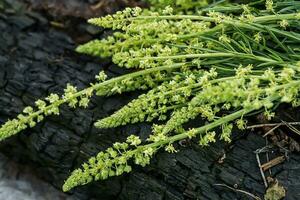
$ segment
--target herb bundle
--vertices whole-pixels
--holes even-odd
[[[121,67],[136,69],[131,73],[109,79],[103,70],[96,77],[96,82],[89,87],[79,91],[76,87],[68,84],[63,95],[51,94],[44,100],[35,101],[36,108],[27,107],[16,118],[5,123],[0,129],[0,141],[29,127],[33,127],[49,115],[58,115],[60,105],[67,104],[71,107],[88,107],[91,95],[107,96],[134,90],[148,90],[110,116],[95,122],[96,128],[110,128],[138,122],[155,122],[152,133],[147,140],[143,141],[136,135],[129,136],[125,142],[116,142],[111,147],[93,157],[79,169],[75,170],[64,184],[63,190],[67,191],[77,186],[130,172],[133,164],[144,166],[150,163],[151,158],[161,149],[174,154],[177,150],[173,144],[185,138],[197,138],[200,146],[207,146],[218,138],[227,142],[231,142],[231,132],[234,126],[244,130],[246,123],[246,116],[258,111],[263,113],[270,120],[274,115],[274,108],[281,102],[289,103],[295,107],[300,105],[299,93],[300,87],[300,36],[299,32],[300,22],[300,3],[296,1],[253,1],[246,5],[230,3],[225,1],[209,4],[205,1],[161,1],[160,7],[153,9],[128,8],[113,15],[88,20],[91,24],[114,30],[113,35],[101,40],[94,40],[78,47],[77,52],[103,57],[111,57],[114,63]],[[186,128],[185,123],[200,116],[207,123],[197,128]],[[161,7],[174,2],[177,7]],[[153,4],[158,0],[152,0]]]

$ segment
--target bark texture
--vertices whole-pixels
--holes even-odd
[[[150,166],[143,168],[135,167],[132,173],[75,189],[71,192],[80,199],[108,199],[171,200],[198,199],[218,200],[253,199],[246,195],[215,184],[225,184],[251,193],[258,196],[263,197],[265,190],[254,152],[257,149],[265,146],[265,139],[253,133],[235,134],[235,140],[231,145],[227,146],[220,142],[208,148],[202,149],[192,142],[185,141],[179,144],[180,151],[176,154],[158,153],[152,161]],[[13,118],[27,105],[32,105],[35,100],[45,97],[52,92],[61,94],[67,83],[71,83],[80,88],[84,88],[93,82],[94,76],[104,67],[112,77],[124,72],[113,66],[108,62],[87,57],[73,53],[77,43],[64,31],[53,28],[47,19],[37,12],[27,12],[19,14],[1,12],[0,18],[0,124],[4,123],[8,118]],[[88,109],[69,109],[63,105],[60,117],[49,117],[35,128],[27,130],[1,143],[0,150],[18,161],[33,166],[41,177],[55,186],[60,188],[71,171],[78,167],[91,156],[108,147],[115,141],[123,141],[130,133],[138,134],[145,139],[150,132],[150,125],[146,124],[131,125],[115,129],[100,130],[93,127],[93,123],[98,119],[109,115],[126,103],[136,95],[132,93],[105,98],[94,97]],[[300,172],[300,154],[294,153],[289,155],[289,161],[279,165],[272,169],[272,174],[283,184],[287,191],[286,200],[300,199],[300,184],[299,180]],[[279,153],[275,151],[270,157],[276,157]],[[74,29],[85,26],[79,23]]]

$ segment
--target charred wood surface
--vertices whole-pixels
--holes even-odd
[[[224,184],[263,197],[265,189],[254,152],[258,148],[265,146],[265,140],[260,136],[251,133],[235,134],[235,139],[232,144],[226,146],[220,142],[208,148],[203,149],[197,146],[194,142],[184,141],[178,145],[179,152],[175,154],[158,153],[152,161],[150,166],[143,168],[135,167],[132,173],[111,179],[103,182],[95,183],[75,189],[71,192],[80,199],[121,199],[158,200],[209,199],[214,200],[253,199],[246,195],[215,184]],[[9,118],[14,118],[27,105],[33,105],[35,100],[45,97],[52,92],[61,94],[67,83],[71,83],[80,88],[85,88],[94,80],[94,76],[103,68],[113,77],[125,72],[113,66],[108,61],[98,60],[77,54],[73,51],[77,44],[65,31],[53,28],[48,19],[39,13],[33,12],[27,12],[19,14],[1,12],[0,17],[0,122],[2,125]],[[1,143],[1,151],[18,161],[34,167],[39,176],[59,188],[71,172],[90,157],[110,146],[114,141],[122,141],[130,134],[138,134],[145,139],[150,132],[150,125],[146,124],[131,125],[115,129],[100,130],[93,127],[93,123],[98,119],[109,115],[133,98],[137,94],[124,94],[111,97],[94,97],[88,109],[73,109],[63,106],[61,115],[57,117],[49,117],[35,128],[27,130]],[[299,154],[294,153],[289,155],[289,160],[274,167],[271,172],[287,190],[286,200],[300,199],[300,158]]]

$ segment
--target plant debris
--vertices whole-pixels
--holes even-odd
[[[278,180],[270,178],[268,181],[270,182],[270,187],[268,188],[264,197],[265,200],[279,200],[283,199],[286,195],[286,191],[283,186],[280,185],[278,181]]]

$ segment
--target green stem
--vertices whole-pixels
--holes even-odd
[[[208,124],[201,127],[195,129],[196,134],[199,134],[197,135],[204,133],[222,125],[237,119],[256,110],[257,109],[251,108],[245,108],[231,114],[225,116]],[[155,148],[171,143],[182,140],[189,137],[186,133],[183,133],[169,137],[166,138],[168,139],[159,142],[153,143],[148,144],[143,146],[138,147],[134,152],[149,148]],[[275,98],[273,97],[272,99],[274,100],[278,98],[279,97]]]
[[[285,67],[287,66],[294,69],[298,71],[300,71],[299,67],[295,65],[289,63],[283,62],[279,62],[279,61],[268,58],[262,56],[258,56],[253,54],[237,53],[233,52],[234,53],[213,53],[193,54],[188,54],[180,55],[168,56],[148,57],[138,57],[131,59],[134,60],[160,60],[175,59],[179,59],[198,58],[209,58],[228,57],[236,57],[240,58],[256,60],[259,61],[264,62],[271,65],[272,64]]]
[[[197,20],[211,22],[215,22],[215,19],[212,17],[205,16],[189,15],[166,15],[164,16],[141,16],[129,18],[126,19],[129,20],[145,20],[149,19],[172,20],[180,20],[184,19]],[[253,22],[260,23],[277,20],[286,20],[299,19],[299,17],[298,13],[291,13],[293,14],[288,14],[270,15],[262,16],[254,17],[254,18]],[[222,19],[221,18],[222,22],[227,23],[234,24],[241,21],[232,19],[230,20]]]
[[[167,92],[166,92],[162,95],[171,95],[172,93],[176,93],[175,94],[181,90],[191,89],[195,88],[200,87],[204,84],[200,83],[195,83],[190,85],[177,88],[175,90],[171,90]],[[208,82],[211,84],[216,84],[216,83],[232,80],[237,78],[234,76],[230,77],[226,77],[215,79]],[[247,77],[244,77],[249,79],[252,78],[260,78],[260,79],[263,77],[259,76],[251,75],[247,75]],[[159,98],[160,96],[160,94],[158,94],[153,97],[154,98]]]
[[[196,134],[201,134],[213,129],[221,125],[229,122],[239,118],[244,115],[249,113],[255,110],[255,109],[251,108],[253,109],[243,109],[234,113],[228,115],[206,125],[195,129]],[[177,141],[182,140],[188,137],[189,136],[185,133],[182,133],[177,135],[169,137],[165,140],[155,143],[153,143],[139,147],[142,149],[152,148],[156,148],[167,144],[176,142]]]
[[[164,96],[171,95],[173,95],[177,93],[182,90],[189,89],[193,89],[199,87],[203,85],[202,83],[196,83],[190,85],[177,88],[175,90],[171,90],[163,93]],[[210,81],[210,84],[214,84],[220,82],[222,82],[230,80],[237,78],[233,76],[231,77],[226,77],[213,80]],[[175,109],[180,108],[186,105],[187,104],[175,104],[177,105],[172,105],[165,108],[167,111]],[[159,98],[162,94],[157,91],[157,92],[151,99]],[[145,113],[147,115],[155,112],[159,112],[162,108],[159,108],[152,111],[153,112]],[[262,78],[259,76],[252,76],[250,75],[246,77],[249,78]],[[130,116],[132,118],[139,115],[139,113],[135,113],[132,115],[127,115]],[[110,118],[115,117],[112,115],[99,121],[100,122],[103,120],[107,120],[105,119]],[[98,125],[95,126],[98,127]],[[201,89],[200,87],[199,90]]]
[[[181,35],[179,34],[175,37],[180,40],[185,39],[187,39],[199,36],[206,35],[210,35],[219,31],[225,28],[226,27],[222,24],[220,24],[212,28],[210,28],[206,30],[194,33],[188,34],[183,34]],[[169,42],[164,39],[157,38],[151,39],[144,38],[141,40],[136,40],[136,38],[132,37],[134,38],[128,38],[125,42],[132,43],[135,45],[142,43],[153,44],[151,43],[160,42]],[[124,47],[124,41],[116,43],[116,45],[119,45],[120,49],[123,45]],[[140,34],[140,32],[137,33]],[[129,41],[131,42],[128,42]]]
[[[231,114],[227,115],[204,126],[195,129],[196,134],[199,134],[204,133],[217,127],[221,125],[229,122],[239,118],[256,110],[259,110],[260,108],[244,108],[240,110]],[[154,148],[177,141],[187,138],[189,136],[185,133],[182,133],[177,135],[169,137],[165,140],[156,143],[152,143],[142,146],[138,147],[142,149],[149,148]],[[298,81],[293,81],[289,83],[277,86],[273,89],[278,90],[285,88],[294,86],[300,84],[300,80],[296,80]],[[275,95],[268,98],[272,102],[277,100],[280,99],[280,95]],[[140,149],[136,149],[137,152]]]
[[[234,57],[247,58],[270,63],[275,63],[279,64],[279,62],[275,60],[268,58],[251,54],[235,53],[203,53],[201,54],[187,54],[181,55],[167,56],[149,57],[141,57],[133,58],[133,60],[158,60],[177,59],[196,58],[208,58],[227,57]]]
[[[204,16],[190,15],[167,15],[165,16],[141,16],[128,18],[125,20],[143,20],[152,19],[169,20],[181,20],[185,19],[196,20],[206,21],[210,22],[214,22],[215,20],[211,17]]]
[[[294,13],[290,14],[284,14],[274,15],[270,15],[255,17],[254,22],[260,23],[265,22],[281,20],[286,20],[299,19],[298,13]]]
[[[167,144],[187,138],[189,136],[185,133],[184,133],[170,137],[167,137],[167,139],[159,142],[151,143],[146,145],[140,146],[135,149],[125,152],[124,154],[127,158],[131,158],[135,155],[142,152],[146,149],[151,148],[158,149],[158,148]],[[232,114],[226,116],[209,124],[204,126],[197,129],[196,130],[197,134],[205,133],[205,132],[221,125],[228,122],[236,119],[252,111],[252,109],[244,109],[239,111]],[[63,186],[63,191],[68,191],[73,188],[79,185],[80,183],[73,181],[75,180],[79,180],[77,179],[82,177],[79,177],[84,175],[82,174],[72,174],[65,182]],[[87,181],[84,179],[85,180],[84,184],[86,184],[92,181],[92,179]],[[111,163],[115,163],[118,159],[113,159]]]
[[[124,79],[133,78],[144,75],[149,74],[160,71],[166,71],[175,69],[183,66],[187,63],[175,63],[177,64],[170,65],[154,68],[143,70],[124,75],[114,78],[108,80],[91,86],[85,89],[78,92],[71,97],[66,99],[62,99],[53,104],[49,105],[50,106],[45,107],[44,111],[45,111],[53,107],[54,106],[58,106],[71,100],[75,98],[77,98],[85,94],[87,91],[92,90],[97,90],[104,87],[121,81]],[[43,110],[37,112],[38,114],[36,115],[43,113]]]
[[[91,86],[87,88],[76,93],[68,98],[64,98],[57,101],[47,106],[46,107],[31,114],[25,119],[24,118],[25,123],[26,123],[39,116],[44,113],[46,113],[53,108],[58,107],[63,104],[71,101],[72,99],[77,98],[81,96],[86,94],[86,93],[91,90],[93,91],[101,89],[99,88],[104,88],[109,85],[124,80],[124,79],[133,78],[144,75],[154,73],[160,71],[164,71],[173,70],[181,67],[187,64],[188,63],[175,63],[177,64],[170,65],[154,68],[152,68],[127,74],[114,78],[108,80]],[[0,141],[4,139],[17,133],[18,132],[10,132],[10,133],[0,139]],[[0,129],[0,136],[1,134],[1,127]]]

